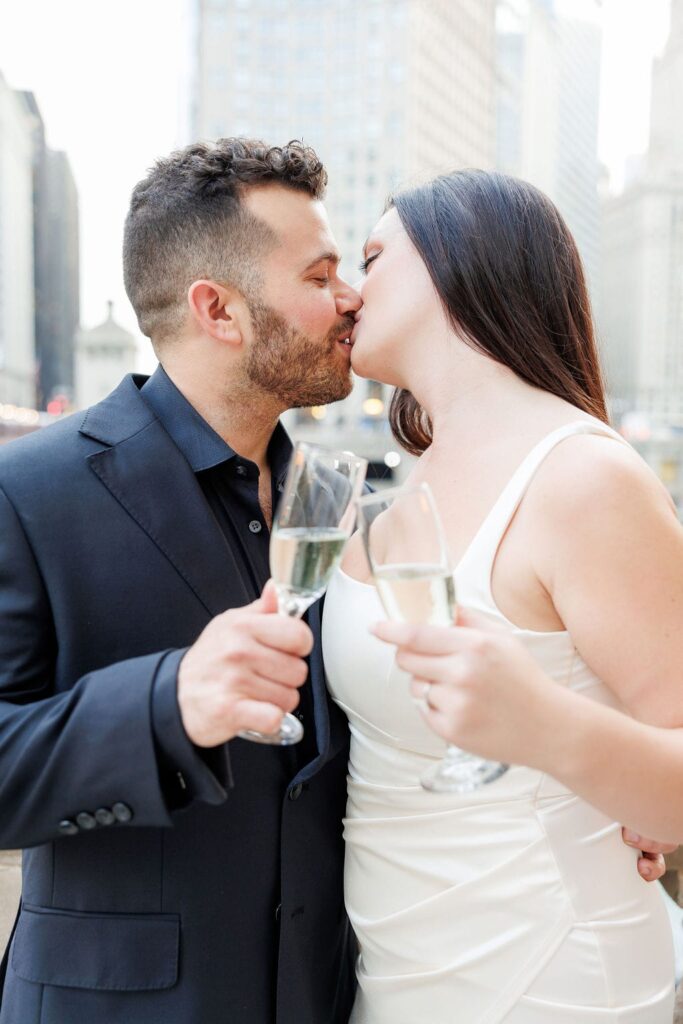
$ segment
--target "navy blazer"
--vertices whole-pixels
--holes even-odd
[[[151,719],[152,687],[172,684],[181,656],[215,614],[248,602],[230,551],[189,466],[138,392],[146,378],[131,375],[102,403],[0,449],[0,847],[24,848],[22,903],[5,961],[0,1024],[344,1024],[353,999],[353,944],[343,905],[343,838],[348,732],[345,720],[326,694],[319,642],[310,661],[317,755],[289,784],[284,800],[267,748],[235,739],[212,758],[200,757],[177,724],[168,719],[169,742],[192,768],[188,805],[180,811],[169,809],[160,777]],[[314,606],[308,619],[319,641],[319,612]]]

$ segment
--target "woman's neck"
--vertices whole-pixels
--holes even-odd
[[[448,448],[452,454],[455,445],[460,452],[480,450],[492,444],[499,446],[503,437],[534,437],[544,430],[585,415],[559,397],[521,380],[512,370],[474,352],[474,360],[464,360],[450,373],[442,370],[429,381],[424,382],[417,399],[430,416],[433,432],[433,450]]]

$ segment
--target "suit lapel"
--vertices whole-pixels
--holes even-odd
[[[234,557],[189,465],[140,395],[139,390],[146,378],[130,375],[107,399],[88,410],[80,432],[108,446],[88,456],[89,464],[103,485],[170,562],[211,616],[251,601]],[[348,737],[345,722],[330,714],[321,650],[321,601],[309,608],[306,618],[314,634],[315,644],[309,661],[318,756],[301,770],[297,778],[308,779],[342,748]]]
[[[81,428],[82,432],[112,446],[88,456],[90,466],[101,482],[175,568],[212,617],[230,607],[249,603],[251,598],[245,587],[235,559],[190,467],[169,436],[141,398],[135,378],[127,378],[109,399],[90,410]]]

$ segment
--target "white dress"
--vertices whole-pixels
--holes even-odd
[[[495,782],[467,796],[424,792],[417,779],[443,755],[445,746],[425,725],[409,694],[408,677],[395,667],[393,649],[372,637],[367,627],[385,616],[374,588],[337,572],[331,584],[324,607],[323,648],[331,694],[350,719],[351,741],[347,807],[345,888],[347,907],[361,950],[357,968],[359,990],[350,1024],[671,1024],[674,969],[671,931],[659,886],[646,884],[636,873],[637,854],[622,843],[619,825],[543,773],[516,766]],[[575,433],[601,433],[621,439],[600,422],[581,421],[551,433],[527,456],[487,517],[455,572],[458,601],[502,623],[520,638],[555,681],[605,704],[617,705],[614,696],[581,659],[567,632],[537,632],[516,628],[496,607],[489,584],[496,552],[512,516],[542,460],[557,443]]]

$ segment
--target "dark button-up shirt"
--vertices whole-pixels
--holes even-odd
[[[252,601],[259,596],[270,574],[269,563],[270,532],[259,501],[259,470],[256,464],[238,455],[209,425],[178,389],[160,365],[142,388],[141,394],[194,471],[196,479],[235,557],[244,589]],[[172,805],[181,806],[185,798],[176,788],[187,786],[182,764],[178,764],[178,730],[182,729],[176,694],[167,690],[161,692],[155,690],[153,701],[153,720],[167,797]],[[293,748],[261,748],[264,756],[278,755],[284,768],[283,783],[316,755],[310,684],[306,683],[300,692],[300,702],[297,712],[304,724],[305,738]],[[284,429],[278,422],[267,450],[272,482],[272,508],[275,513],[284,482],[293,445]],[[211,752],[202,752],[210,764]]]

